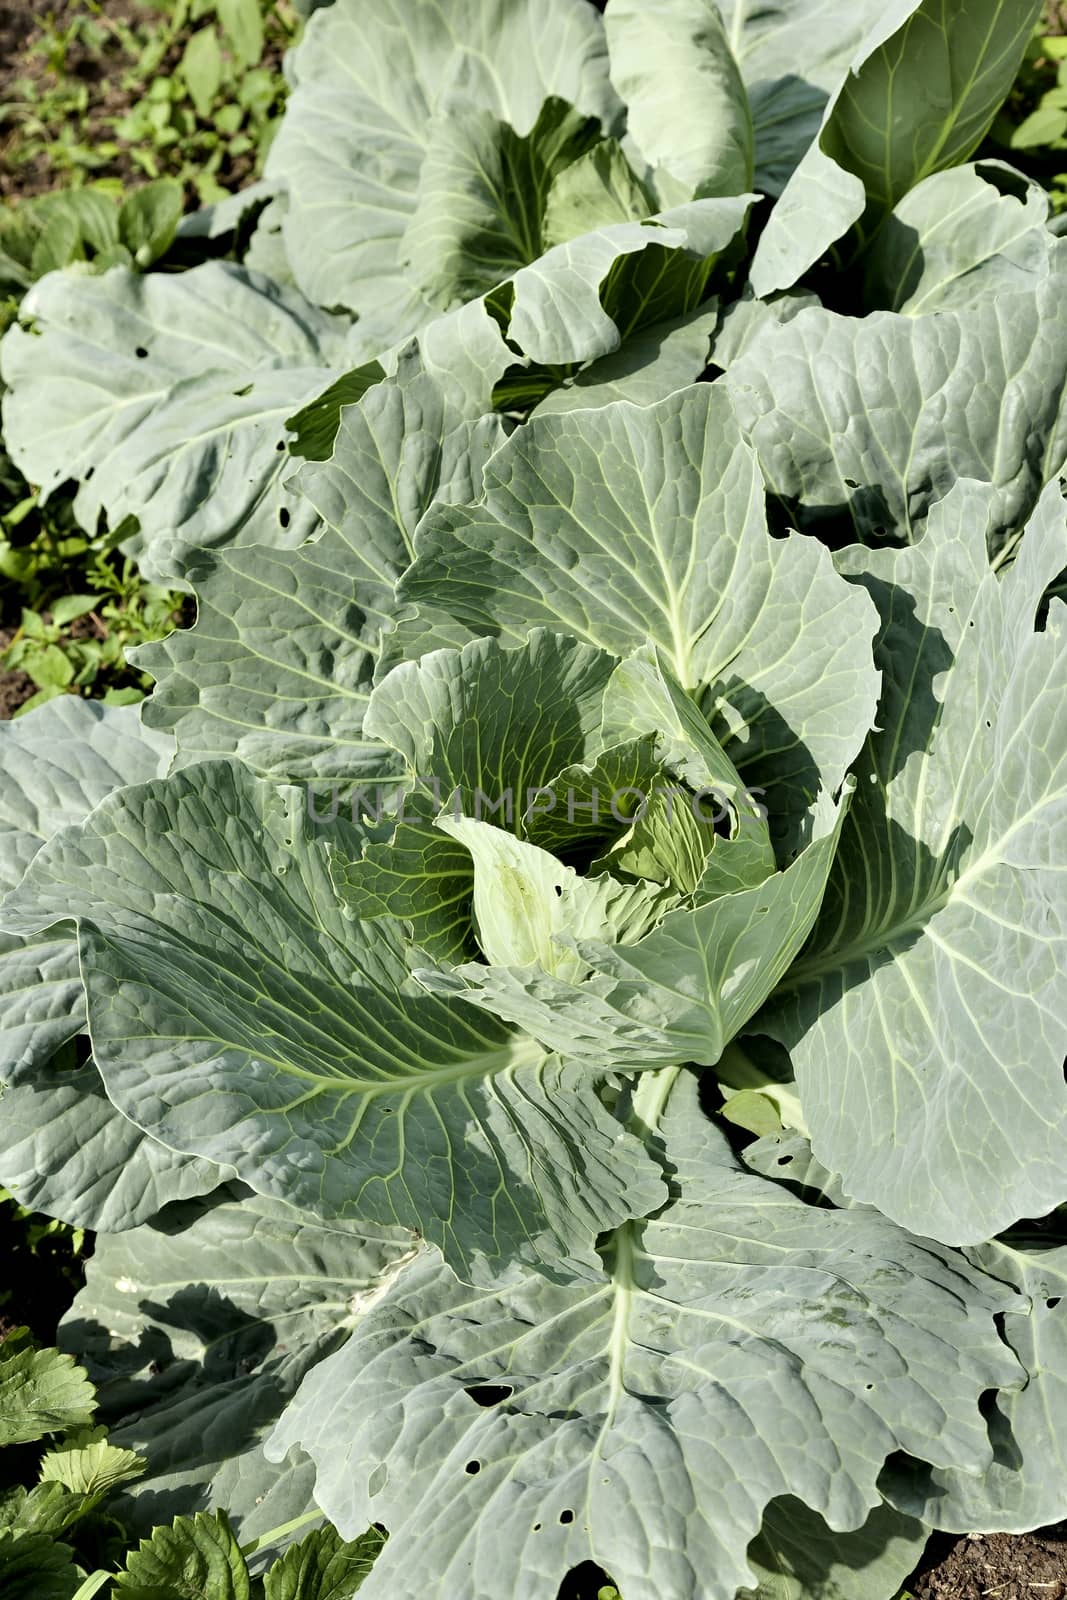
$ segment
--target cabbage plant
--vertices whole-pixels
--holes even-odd
[[[891,1600],[933,1530],[1026,1530],[1064,1517],[1067,961],[1064,582],[1067,571],[1067,262],[1041,190],[977,151],[1012,81],[1040,7],[1026,0],[899,0],[894,6],[629,0],[338,0],[315,10],[291,62],[293,92],[265,184],[184,225],[185,270],[46,276],[3,343],[5,437],[23,472],[47,490],[75,478],[79,518],[119,525],[147,571],[196,593],[196,625],[137,652],[157,686],[140,713],[59,700],[1,729],[0,1181],[24,1201],[101,1235],[64,1339],[91,1366],[113,1439],[149,1463],[120,1508],[129,1525],[225,1508],[244,1542],[277,1551],[318,1506],[346,1540],[388,1534],[361,1594],[545,1600],[590,1560],[627,1600],[726,1600],[750,1590],[793,1600]]]

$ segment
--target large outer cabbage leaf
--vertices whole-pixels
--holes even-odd
[[[990,1449],[977,1399],[987,1387],[1017,1382],[1018,1368],[996,1333],[994,1314],[1015,1304],[1011,1291],[936,1245],[910,1238],[874,1212],[825,1212],[738,1168],[724,1141],[699,1111],[695,1081],[683,1075],[661,1122],[660,1111],[676,1073],[647,1076],[634,1115],[662,1139],[674,1197],[655,1219],[628,1224],[605,1242],[606,1279],[563,1286],[532,1278],[503,1291],[471,1294],[428,1251],[402,1269],[344,1349],[312,1372],[267,1445],[273,1459],[299,1444],[315,1459],[317,1500],[345,1534],[381,1517],[392,1535],[364,1589],[369,1600],[401,1593],[480,1600],[497,1592],[504,1553],[515,1600],[538,1600],[589,1554],[611,1572],[628,1600],[730,1600],[738,1587],[758,1581],[745,1555],[772,1498],[793,1494],[839,1530],[858,1529],[880,1500],[876,1482],[883,1460],[896,1450],[977,1475],[990,1463]]]
[[[930,506],[947,495],[961,476],[993,485],[994,535],[1019,527],[1067,458],[1067,244],[1059,243],[1055,274],[1030,292],[1004,294],[967,309],[919,317],[881,312],[857,320],[817,308],[804,309],[784,326],[768,322],[729,369],[725,379],[743,431],[755,443],[768,489],[782,498],[800,527],[868,541],[887,538],[905,543],[919,537]]]
[[[99,801],[121,787],[142,782],[163,772],[173,754],[173,741],[141,726],[139,708],[108,707],[72,696],[59,698],[15,720],[0,725],[0,890],[14,887],[42,845],[60,828],[87,815]]]
[[[144,712],[150,725],[176,733],[180,763],[234,753],[258,772],[282,777],[323,779],[385,775],[386,751],[362,729],[380,651],[380,636],[394,609],[392,586],[412,560],[414,528],[432,501],[477,499],[483,463],[506,434],[501,419],[490,416],[492,386],[508,361],[507,349],[483,307],[476,304],[444,326],[399,358],[397,374],[370,388],[359,403],[342,408],[329,460],[305,463],[295,481],[301,501],[325,525],[320,537],[296,550],[275,550],[256,545],[202,553],[190,574],[199,601],[197,624],[139,652],[137,662],[159,680]],[[489,366],[482,380],[461,381],[459,364],[440,378],[431,362],[447,332],[473,369],[479,344]]]
[[[753,178],[753,130],[746,92],[715,0],[662,0],[653,7],[636,0],[613,0],[605,19],[613,83],[627,107],[627,132],[655,172],[656,185],[677,201],[695,196],[738,195],[751,189]]]
[[[607,48],[600,19],[582,0],[339,0],[313,18],[293,59],[296,87],[268,163],[268,173],[289,183],[289,209],[284,226],[287,251],[300,287],[319,305],[352,309],[380,332],[380,348],[413,334],[436,312],[401,269],[404,234],[416,212],[421,174],[435,134],[434,110],[458,104],[491,113],[521,135],[529,134],[547,97],[556,96],[610,128],[620,111],[608,78]]]
[[[1067,562],[1067,511],[1057,484],[1049,487],[1012,567],[997,577],[985,557],[991,494],[984,486],[962,483],[930,520],[925,538],[911,550],[872,552],[855,547],[838,556],[839,569],[870,593],[883,619],[874,654],[886,682],[877,726],[856,769],[858,785],[820,920],[766,1025],[790,1048],[816,1158],[842,1176],[847,1193],[913,1229],[951,1243],[976,1244],[1024,1216],[1042,1215],[1067,1195],[1062,1149],[1067,1132],[1067,920],[1062,883],[1067,852],[1066,609],[1054,599],[1042,632],[1034,627],[1045,587]]]
[[[828,105],[820,132],[788,183],[763,234],[752,267],[752,284],[760,297],[791,287],[858,223],[870,237],[899,200],[925,177],[965,161],[981,142],[1012,85],[1042,7],[1038,0],[891,0],[861,44],[847,76]]]
[[[86,1019],[76,943],[66,922],[24,939],[6,932],[0,922],[0,1182],[24,1204],[84,1227],[118,1230],[143,1222],[171,1200],[201,1194],[222,1180],[213,1164],[180,1157],[143,1134],[110,1104],[93,1062],[79,1064],[77,1054]],[[0,888],[12,889],[43,844],[62,827],[82,820],[101,800],[127,785],[144,782],[166,769],[174,749],[171,740],[142,728],[135,708],[110,708],[64,696],[0,728]]]
[[[805,538],[772,539],[767,531],[763,482],[754,454],[741,438],[728,396],[721,387],[701,384],[644,409],[623,402],[597,410],[535,418],[494,455],[485,472],[485,503],[465,508],[434,508],[416,537],[417,562],[400,584],[400,597],[445,612],[474,630],[522,641],[532,624],[550,627],[624,655],[654,640],[684,688],[697,693],[721,743],[748,785],[769,790],[767,804],[781,833],[807,811],[821,788],[837,789],[873,718],[878,683],[868,650],[875,623],[870,607],[834,574],[827,553]]]
[[[778,195],[819,130],[828,97],[836,90],[860,42],[881,13],[885,0],[719,0],[731,47],[747,89],[754,129],[757,188],[769,195]]]
[[[990,1440],[994,1450],[994,1463],[980,1478],[938,1469],[907,1475],[898,1470],[888,1476],[885,1487],[893,1500],[913,1513],[926,1516],[940,1527],[961,1532],[982,1529],[1025,1531],[1060,1521],[1067,1512],[1067,1453],[1064,1446],[1067,1410],[1067,1249],[1056,1238],[1063,1239],[1056,1218],[1051,1241],[1027,1229],[967,1251],[968,1260],[1027,1295],[1030,1307],[1004,1317],[1004,1336],[1029,1375],[1024,1389],[999,1393],[989,1415]]]
[[[29,326],[12,328],[3,342],[4,426],[6,446],[28,479],[49,494],[72,477],[80,482],[74,510],[83,527],[93,532],[102,512],[114,529],[127,516],[137,517],[141,531],[128,545],[147,575],[167,582],[182,576],[190,556],[201,547],[232,542],[296,546],[316,527],[312,508],[284,486],[291,467],[285,447],[287,418],[330,381],[330,368],[344,363],[348,323],[318,310],[297,293],[231,264],[209,263],[180,274],[140,275],[119,267],[99,277],[57,272],[41,280],[24,300],[20,313]]]
[[[841,1600],[884,1600],[898,1591],[918,1565],[929,1536],[929,1527],[884,1505],[877,1506],[861,1528],[851,1533],[835,1532],[798,1500],[786,1497],[769,1505],[760,1535],[749,1548],[748,1559],[761,1581],[757,1591],[739,1591],[738,1600]]]
[[[130,1119],[170,1147],[229,1165],[255,1190],[327,1216],[419,1228],[463,1273],[482,1278],[517,1270],[520,1263],[589,1263],[597,1231],[659,1203],[661,1187],[651,1160],[601,1103],[601,1076],[549,1057],[537,1044],[466,1008],[431,997],[409,975],[401,934],[383,923],[363,926],[346,918],[330,886],[324,827],[311,821],[303,792],[277,790],[234,763],[208,762],[121,795],[46,845],[2,913],[7,919],[18,901],[27,931],[66,916],[76,918],[94,1049],[109,1095]],[[337,817],[327,837],[357,856],[361,831]]]
[[[866,255],[865,301],[869,309],[887,309],[915,316],[976,306],[1002,295],[1032,290],[1049,277],[1057,259],[1057,242],[1047,226],[1050,204],[1048,192],[999,161],[983,161],[932,175],[903,198],[886,221]]]
[[[79,1065],[72,1051],[73,1060],[61,1053],[18,1082],[4,1085],[0,1118],[0,1183],[26,1207],[83,1228],[118,1234],[147,1222],[171,1202],[208,1193],[233,1172],[209,1161],[178,1153],[153,1139],[118,1111],[107,1095],[94,1061]]]
[[[157,1223],[116,1237],[101,1236],[87,1265],[86,1282],[60,1328],[60,1343],[87,1361],[113,1441],[136,1450],[148,1460],[148,1474],[115,1505],[133,1534],[148,1535],[156,1523],[201,1510],[225,1509],[245,1544],[303,1514],[312,1504],[312,1465],[295,1450],[274,1465],[264,1458],[262,1443],[307,1371],[341,1345],[360,1313],[411,1247],[403,1230],[324,1222],[234,1185],[212,1199],[170,1207]]]

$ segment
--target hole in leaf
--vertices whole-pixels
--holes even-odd
[[[1046,1305],[1049,1310],[1052,1310],[1056,1308],[1060,1302],[1061,1297],[1057,1296],[1047,1298]]]
[[[481,1471],[481,1463],[473,1459],[466,1464],[465,1471],[468,1475],[475,1475]]]
[[[510,1385],[473,1385],[466,1388],[467,1395],[480,1406],[488,1408],[502,1403],[511,1397],[514,1391]]]
[[[785,1166],[789,1164],[793,1161],[794,1157],[792,1154],[787,1154],[782,1156],[777,1159],[777,1165],[781,1166]]]
[[[568,1525],[574,1522],[574,1510],[566,1509],[560,1513],[559,1519],[560,1525]]]
[[[282,528],[286,528],[290,525],[291,517],[287,508],[282,507],[279,512],[279,521]]]
[[[1020,173],[1016,173],[1006,168],[1001,168],[993,163],[975,162],[975,173],[1003,196],[1013,198],[1024,203],[1028,197],[1027,179]]]
[[[571,1570],[564,1579],[555,1600],[589,1600],[604,1590],[615,1593],[614,1581],[607,1572],[592,1561],[587,1560]],[[546,1591],[545,1600],[549,1600],[549,1595]]]
[[[135,356],[139,359],[143,359],[147,358],[149,353],[146,347],[140,346],[139,345],[135,350]]]

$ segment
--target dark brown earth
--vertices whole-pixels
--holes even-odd
[[[905,1588],[919,1600],[1012,1600],[1067,1600],[1067,1523],[1022,1536],[1003,1535],[969,1536],[954,1540],[946,1536],[934,1536],[922,1567]]]
[[[48,18],[60,29],[83,9],[78,0],[0,0],[0,199],[28,198],[48,191],[63,179],[55,173],[43,152],[30,162],[11,160],[22,122],[20,80],[30,79],[45,89],[58,81],[46,58],[32,49],[41,22]],[[116,31],[114,44],[103,57],[88,51],[75,39],[67,50],[63,75],[65,82],[83,82],[89,87],[89,127],[102,138],[112,136],[105,119],[123,113],[129,106],[116,79],[128,62]],[[134,0],[107,0],[107,23],[144,21],[158,15]],[[116,176],[125,179],[145,179],[123,153],[112,166],[99,169],[98,177]]]
[[[31,198],[66,182],[64,173],[54,170],[45,151],[26,160],[24,151],[15,159],[20,127],[25,119],[19,105],[23,95],[19,80],[32,79],[43,92],[60,81],[44,54],[32,49],[41,23],[48,19],[51,27],[60,30],[85,11],[84,0],[0,0],[0,200]],[[123,78],[136,64],[136,58],[125,52],[120,31],[123,24],[159,27],[161,12],[137,0],[106,0],[96,17],[112,36],[101,52],[74,38],[68,43],[62,65],[62,80],[66,85],[84,83],[89,98],[81,137],[90,144],[115,140],[113,121],[135,105],[138,95],[123,85]],[[121,144],[116,157],[93,171],[93,179],[117,178],[133,186],[145,183],[145,173]],[[236,192],[254,177],[255,153],[251,152],[225,161],[216,176],[222,187]],[[160,64],[159,75],[171,74],[179,61],[186,41],[183,35]],[[280,42],[269,42],[261,65],[277,69],[281,59]]]
[[[0,670],[0,720],[8,720],[35,693],[35,686],[30,678],[23,672]],[[12,630],[0,628],[0,655],[11,644],[13,636]]]

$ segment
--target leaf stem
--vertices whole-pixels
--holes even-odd
[[[667,1100],[681,1070],[681,1066],[672,1066],[642,1073],[632,1101],[629,1129],[646,1142],[654,1135]]]
[[[311,1523],[325,1518],[325,1513],[315,1508],[298,1517],[269,1530],[241,1548],[241,1552],[247,1559],[264,1547],[277,1541]]]
[[[103,1570],[99,1570],[85,1579],[73,1596],[73,1600],[92,1600],[93,1596],[97,1595],[106,1583],[112,1580],[117,1575]]]

